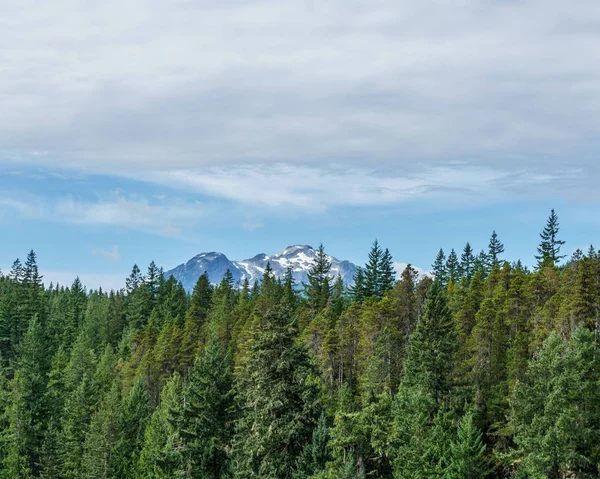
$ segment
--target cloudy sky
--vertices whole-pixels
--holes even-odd
[[[324,244],[332,255],[362,263],[375,236],[399,260],[427,268],[439,247],[460,249],[467,240],[481,249],[496,228],[510,258],[532,263],[537,240],[550,208],[557,208],[568,252],[600,240],[600,159],[600,3],[596,0],[488,0],[354,1],[130,0],[91,2],[76,0],[26,1],[0,1],[0,262],[3,271],[33,247],[47,278],[67,282],[77,273],[90,285],[118,286],[133,264],[147,265],[152,259],[169,269],[201,251],[219,250],[236,259],[282,250],[291,243]]]

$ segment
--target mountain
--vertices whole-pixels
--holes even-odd
[[[197,279],[206,271],[212,284],[218,284],[227,270],[230,270],[235,281],[243,281],[247,278],[251,284],[256,280],[261,280],[266,266],[269,261],[276,278],[282,278],[288,267],[292,267],[293,275],[297,285],[308,282],[308,273],[314,262],[316,255],[316,250],[308,245],[294,245],[287,248],[283,251],[270,256],[262,253],[242,261],[231,260],[221,253],[216,252],[202,253],[197,255],[186,262],[165,273],[166,278],[172,276],[182,283],[187,291],[192,291]],[[358,266],[348,261],[342,261],[328,255],[332,265],[330,273],[332,277],[341,276],[345,284],[349,285],[353,283],[353,278]]]

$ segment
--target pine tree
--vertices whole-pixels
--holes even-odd
[[[185,406],[183,410],[181,435],[184,441],[183,455],[186,462],[186,470],[190,477],[219,479],[225,475],[229,468],[228,450],[230,446],[232,433],[232,421],[231,412],[233,403],[232,388],[232,375],[229,354],[225,352],[218,338],[213,334],[202,354],[197,360],[190,374],[189,385],[185,392]]]
[[[120,407],[118,420],[120,435],[115,447],[113,456],[114,464],[115,477],[124,478],[129,478],[133,476],[134,466],[139,459],[139,455],[142,448],[146,425],[150,415],[150,400],[146,388],[146,382],[142,377],[136,381],[134,385],[127,395],[123,399]]]
[[[435,259],[435,261],[432,265],[432,271],[435,278],[443,285],[447,285],[447,280],[446,257],[443,250],[444,249],[440,249]]]
[[[514,440],[518,447],[506,458],[517,465],[517,477],[546,477],[550,479],[559,479],[565,477],[595,477],[598,473],[598,465],[600,461],[600,452],[597,447],[600,442],[600,396],[597,385],[600,378],[600,371],[597,350],[593,333],[581,327],[576,330],[568,343],[554,333],[547,338],[538,354],[531,360],[524,380],[516,385],[511,403],[512,407],[512,427],[515,433]]]
[[[449,254],[445,265],[448,279],[449,282],[455,283],[459,280],[460,276],[460,265],[457,254],[453,248]]]
[[[365,297],[381,296],[381,283],[382,279],[380,275],[382,271],[382,264],[384,253],[381,249],[377,240],[375,240],[369,253],[368,257],[369,259],[365,268]]]
[[[294,479],[302,479],[311,477],[325,470],[327,464],[331,458],[331,453],[329,443],[329,428],[325,414],[322,413],[313,432],[312,441],[306,445],[298,459],[294,475]]]
[[[449,466],[445,477],[451,478],[478,479],[482,479],[488,476],[491,471],[489,460],[486,455],[486,447],[483,441],[481,432],[477,427],[474,416],[473,411],[468,411],[461,419],[458,428],[457,436],[451,444]]]
[[[366,295],[365,288],[365,278],[362,267],[358,267],[353,277],[354,284],[349,290],[351,298],[355,302],[360,304],[364,299]]]
[[[6,412],[8,422],[6,448],[3,461],[5,469],[8,473],[8,477],[21,478],[38,475],[42,444],[44,440],[48,406],[45,394],[47,383],[48,362],[47,349],[43,327],[38,320],[37,316],[33,316],[23,340],[21,354],[16,373],[10,384],[8,408]]]
[[[82,473],[82,462],[84,443],[93,411],[95,407],[95,403],[92,392],[93,385],[87,375],[84,375],[79,385],[73,392],[66,403],[64,414],[62,420],[62,429],[59,440],[60,442],[60,463],[61,477],[76,479],[80,478]]]
[[[396,278],[396,274],[394,270],[393,262],[391,254],[387,248],[386,248],[381,259],[378,276],[379,280],[379,287],[378,296],[381,297],[393,288]]]
[[[134,264],[132,271],[130,275],[126,280],[126,292],[129,294],[133,293],[142,283],[144,279],[138,266]]]
[[[114,460],[113,456],[115,447],[119,438],[120,428],[118,420],[118,409],[120,405],[120,395],[118,385],[115,383],[108,392],[98,410],[93,414],[87,435],[83,446],[82,469],[82,477],[92,479],[109,479],[117,476],[117,472],[114,467]]]
[[[500,241],[497,234],[494,230],[491,236],[488,248],[488,257],[487,255],[488,263],[488,267],[490,271],[495,267],[497,267],[500,265],[501,261],[500,255],[504,252],[504,245]]]
[[[408,356],[405,361],[404,374],[402,381],[403,387],[417,388],[437,401],[445,397],[452,385],[453,356],[456,348],[450,313],[447,304],[442,285],[436,278],[427,298],[424,312],[418,321],[414,333],[410,336]]]
[[[538,269],[547,266],[556,266],[560,260],[566,256],[564,255],[560,255],[561,246],[565,244],[565,241],[558,239],[559,227],[558,217],[553,208],[549,217],[543,231],[540,234],[541,242],[538,248],[538,253],[535,257],[538,263],[537,264]]]
[[[461,255],[460,262],[460,270],[461,276],[463,276],[470,282],[473,276],[474,272],[474,265],[475,259],[472,248],[468,242],[467,242]]]
[[[182,456],[183,444],[180,433],[182,426],[183,392],[184,385],[181,377],[176,372],[167,382],[161,393],[160,403],[152,415],[145,430],[143,446],[136,469],[136,479],[156,479],[186,477],[190,477],[184,466],[184,461]]]
[[[331,290],[329,280],[329,274],[331,267],[331,262],[325,251],[322,243],[316,253],[315,261],[308,273],[308,279],[309,283],[307,289],[307,295],[308,301],[313,310],[318,311],[326,307],[327,301],[331,294]]]
[[[318,390],[315,380],[317,372],[304,346],[296,343],[297,332],[289,308],[275,307],[256,326],[255,338],[252,343],[249,357],[237,385],[237,402],[240,412],[233,448],[235,460],[235,474],[240,477],[291,478],[298,458],[307,443],[311,440],[312,432],[318,418]]]

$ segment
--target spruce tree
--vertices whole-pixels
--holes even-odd
[[[395,283],[396,275],[393,264],[393,260],[391,254],[387,248],[386,248],[382,256],[380,264],[378,276],[379,280],[379,287],[378,296],[381,297],[386,293],[392,289]]]
[[[517,449],[506,458],[517,465],[517,477],[546,477],[550,479],[559,479],[565,477],[595,477],[598,473],[600,454],[597,446],[600,442],[600,396],[597,385],[600,378],[600,368],[594,334],[580,326],[567,343],[554,332],[547,338],[538,354],[530,362],[524,380],[516,385],[512,399],[512,426]]]
[[[167,382],[161,393],[160,403],[153,413],[145,431],[143,444],[135,474],[136,479],[156,479],[186,477],[191,477],[185,467],[183,456],[184,444],[181,438],[182,422],[182,415],[184,400],[183,390],[184,386],[181,376],[175,373]]]
[[[329,280],[329,274],[331,267],[331,261],[325,252],[323,244],[320,245],[316,253],[315,261],[308,273],[307,297],[310,305],[315,311],[323,309],[326,305],[327,301],[331,294],[331,290]]]
[[[453,248],[447,258],[446,265],[446,271],[449,282],[455,283],[459,280],[460,276],[460,265],[457,254]]]
[[[353,277],[354,284],[350,288],[349,292],[351,297],[353,301],[360,304],[364,299],[366,295],[365,288],[365,278],[362,267],[358,267]]]
[[[384,253],[381,249],[377,240],[375,240],[369,253],[368,257],[368,261],[365,267],[365,297],[380,296],[381,290],[381,282],[382,262]]]
[[[240,410],[233,446],[236,477],[292,478],[298,458],[306,444],[310,442],[319,414],[318,387],[315,381],[317,371],[304,346],[296,343],[297,332],[290,310],[284,307],[274,307],[257,323],[248,359],[238,381],[236,402]]]
[[[189,384],[184,393],[185,401],[182,417],[181,435],[184,441],[183,454],[189,477],[218,479],[225,476],[229,469],[229,454],[232,432],[232,408],[233,404],[232,385],[232,373],[229,355],[214,333],[201,355],[197,360],[190,374]]]
[[[5,450],[3,462],[9,477],[21,478],[39,475],[39,470],[41,449],[44,439],[47,422],[48,405],[46,395],[48,364],[47,346],[43,326],[35,315],[30,322],[22,344],[21,356],[18,362],[18,368],[9,386],[9,402],[6,414],[7,425]]]
[[[451,317],[441,282],[436,279],[432,285],[426,301],[424,312],[418,321],[414,333],[410,336],[408,356],[405,361],[402,386],[419,389],[437,401],[442,400],[450,390],[452,384],[453,356],[456,348],[454,332],[452,326]]]
[[[446,285],[447,283],[446,257],[443,249],[440,249],[438,253],[432,266],[432,271],[434,276],[442,285]]]
[[[535,256],[538,269],[547,266],[556,266],[560,260],[566,256],[564,255],[560,255],[561,246],[565,244],[565,241],[558,239],[559,227],[559,221],[554,209],[552,209],[551,213],[543,230],[540,234],[541,242],[537,250],[539,254]]]
[[[120,434],[114,450],[113,458],[113,469],[115,472],[115,477],[124,479],[132,477],[134,472],[134,466],[139,459],[139,455],[142,448],[146,425],[151,412],[150,407],[150,400],[146,388],[146,382],[143,378],[139,378],[134,384],[132,388],[122,401],[119,410],[119,414],[118,421]]]
[[[491,236],[488,248],[488,253],[487,257],[488,261],[488,267],[490,271],[495,267],[497,267],[500,265],[501,261],[500,255],[504,252],[504,245],[500,241],[497,234],[494,230]]]
[[[470,282],[473,276],[474,272],[474,265],[475,259],[471,245],[467,242],[461,255],[460,262],[460,270],[461,276],[463,276]]]

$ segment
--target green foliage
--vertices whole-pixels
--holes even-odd
[[[476,256],[468,242],[461,254],[439,252],[434,265],[435,279],[420,277],[410,265],[395,282],[391,254],[374,243],[366,269],[360,269],[348,290],[340,278],[331,279],[329,259],[321,246],[305,292],[296,290],[291,269],[279,280],[267,266],[261,283],[235,285],[230,271],[216,287],[202,274],[191,295],[152,262],[144,276],[135,266],[122,292],[88,291],[77,278],[72,285],[43,287],[35,253],[30,252],[24,265],[16,260],[8,276],[0,276],[0,478],[196,478],[240,477],[335,479],[342,478],[592,478],[600,474],[600,368],[598,350],[600,323],[600,257],[592,246],[585,254],[578,250],[562,267],[557,217],[553,211],[542,235],[538,268],[532,273],[520,262],[503,262],[503,246],[494,233],[487,248]]]
[[[248,360],[238,381],[236,402],[240,410],[233,446],[236,477],[291,478],[298,458],[305,446],[310,440],[318,415],[318,402],[317,371],[304,346],[294,343],[297,333],[290,310],[283,307],[275,307],[268,312],[257,325]]]

